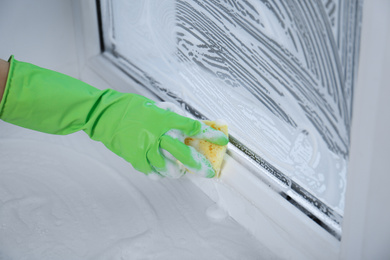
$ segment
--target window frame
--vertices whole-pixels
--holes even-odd
[[[229,147],[228,153],[239,160],[248,167],[252,168],[253,174],[274,188],[283,197],[313,220],[319,225],[339,240],[341,239],[341,227],[343,216],[334,208],[326,203],[325,200],[314,195],[314,191],[306,188],[295,179],[284,172],[279,170],[277,165],[272,164],[248,148],[248,146],[240,141],[240,137],[230,135],[230,143],[234,145]],[[165,101],[179,102],[181,106],[185,106],[195,118],[204,120],[210,120],[200,112],[201,108],[192,106],[185,100],[184,100],[168,87],[162,85],[158,82],[160,78],[155,78],[146,72],[130,59],[118,52],[115,47],[114,30],[111,30],[114,18],[109,17],[101,17],[100,21],[102,21],[101,28],[106,33],[100,34],[101,38],[102,47],[111,61],[131,77],[138,81],[140,85],[155,94],[158,100]],[[110,13],[114,8],[110,0],[105,1],[99,1]],[[358,37],[359,33],[355,35]]]
[[[383,74],[383,79],[371,85],[370,89],[364,87],[367,78],[371,77],[370,72],[381,67],[390,68],[389,62],[384,60],[375,64],[362,62],[371,56],[386,52],[386,44],[390,44],[390,30],[384,27],[380,29],[388,33],[373,35],[369,33],[370,28],[380,19],[386,19],[389,24],[390,10],[385,0],[365,1],[363,11],[362,39],[359,70],[354,101],[354,118],[359,118],[352,121],[351,157],[348,169],[346,197],[343,225],[343,238],[339,241],[327,232],[281,196],[278,191],[271,188],[269,184],[253,176],[253,171],[259,169],[250,165],[231,154],[226,156],[224,171],[221,180],[208,180],[192,176],[187,176],[212,199],[228,210],[230,216],[246,228],[263,244],[281,258],[304,259],[361,259],[366,245],[364,238],[374,231],[365,229],[368,205],[368,199],[374,196],[377,192],[373,185],[390,180],[389,176],[375,179],[371,172],[373,168],[371,164],[381,152],[363,148],[367,142],[381,143],[375,137],[379,134],[387,143],[390,138],[374,127],[366,128],[367,124],[372,122],[372,118],[363,111],[376,110],[384,106],[390,111],[390,105],[379,101],[380,94],[389,92],[385,86],[386,82],[390,77]],[[101,52],[96,0],[79,1],[72,0],[81,79],[101,89],[112,88],[122,91],[130,91],[156,100],[157,96],[145,88],[135,87],[140,84],[135,81],[122,70],[114,64],[112,55]],[[377,47],[372,37],[386,43]],[[390,224],[384,224],[385,230],[389,230]],[[358,198],[366,202],[362,207]],[[383,214],[390,216],[388,209]],[[230,151],[235,149],[229,145]],[[382,167],[387,167],[384,161]],[[380,9],[381,15],[376,14]],[[358,130],[363,128],[368,131]],[[368,35],[372,38],[364,37]],[[373,44],[376,48],[371,48]],[[362,138],[366,140],[362,143]],[[381,213],[377,213],[373,218]]]

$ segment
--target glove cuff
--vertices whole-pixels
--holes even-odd
[[[0,106],[0,119],[2,119],[2,116],[4,108],[7,98],[10,83],[10,79],[11,81],[14,65],[14,57],[12,54],[8,60],[8,61],[10,64],[5,87],[2,100],[1,99]]]
[[[54,134],[67,134],[82,130],[87,121],[90,111],[103,92],[87,84],[66,75],[27,63],[18,61],[12,56],[9,58],[10,66],[3,98],[0,104],[0,119],[15,125],[42,132]]]

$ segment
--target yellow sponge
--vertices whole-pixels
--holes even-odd
[[[215,177],[219,178],[223,159],[227,149],[227,144],[226,146],[222,146],[206,141],[189,137],[185,139],[185,144],[194,147],[197,151],[205,156],[211,163],[216,173]],[[228,128],[227,124],[217,121],[202,121],[207,125],[217,130],[221,131],[228,136]]]

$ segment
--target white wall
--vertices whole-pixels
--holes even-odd
[[[51,69],[76,77],[78,76],[79,71],[76,52],[76,44],[73,15],[72,10],[72,1],[66,0],[2,0],[0,3],[0,58],[7,60],[11,54],[15,54],[15,59],[33,63],[40,66]]]
[[[390,28],[390,0],[371,0],[364,2],[363,21],[359,69],[356,89],[354,97],[353,123],[351,137],[351,152],[348,172],[346,204],[343,231],[341,259],[390,259],[390,172],[389,168],[390,158]]]

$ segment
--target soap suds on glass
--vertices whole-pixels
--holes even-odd
[[[108,27],[114,41],[105,44],[112,49],[121,64],[130,70],[137,79],[164,99],[178,104],[189,110],[193,107],[210,119],[225,118],[229,123],[230,133],[249,149],[263,158],[297,183],[341,214],[343,210],[352,110],[353,87],[356,73],[358,56],[362,1],[331,1],[300,2],[240,0],[226,1],[186,1],[178,0],[133,2],[105,0],[102,10],[112,18]]]

